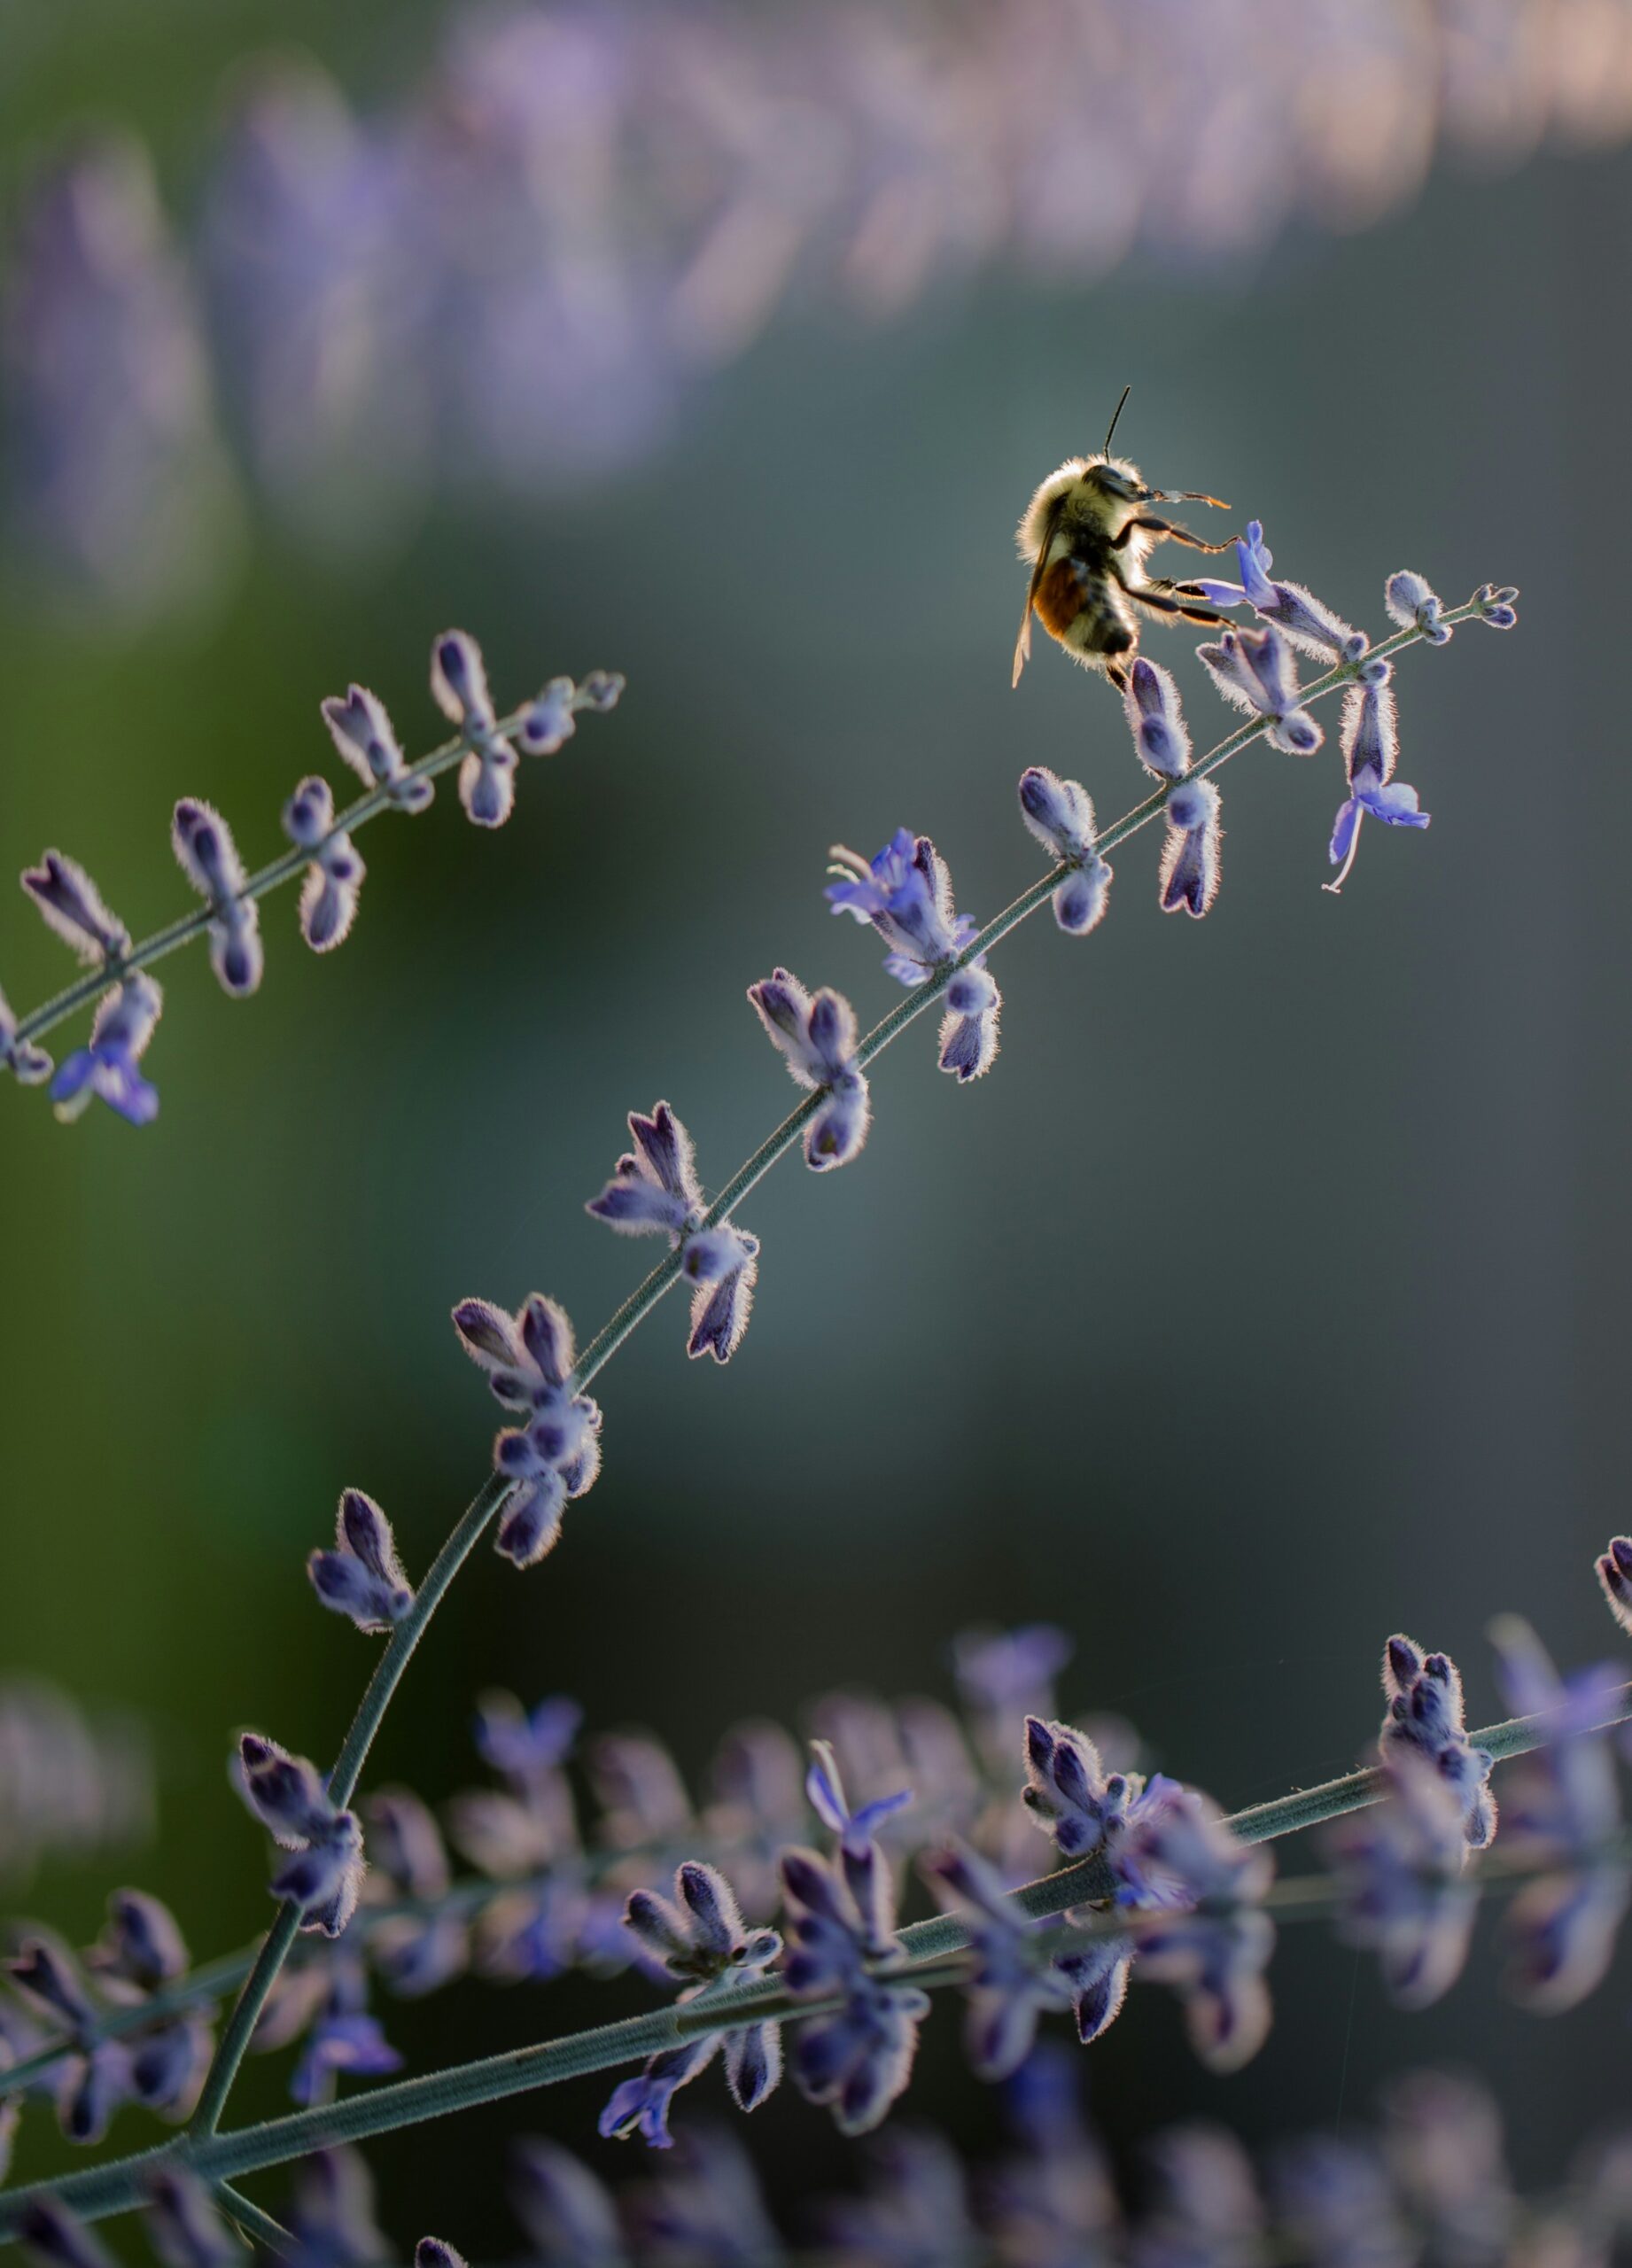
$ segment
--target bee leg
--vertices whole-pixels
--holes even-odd
[[[1230,625],[1233,617],[1208,605],[1198,602],[1187,602],[1180,598],[1154,588],[1125,586],[1129,597],[1162,613],[1183,617],[1187,620],[1209,625]]]
[[[1125,545],[1131,532],[1137,530],[1185,545],[1205,553],[1221,554],[1233,548],[1234,538],[1217,543],[1208,542],[1180,525],[1155,517],[1142,517],[1131,520],[1112,540],[1112,548],[1119,549]]]
[[[1126,693],[1129,683],[1129,674],[1126,669],[1117,662],[1107,661],[1105,664],[1105,673],[1108,680],[1119,693]]]

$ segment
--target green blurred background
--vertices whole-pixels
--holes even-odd
[[[989,1080],[958,1091],[915,1031],[881,1066],[866,1158],[823,1182],[784,1166],[746,1208],[765,1248],[754,1325],[728,1374],[685,1363],[680,1307],[663,1308],[604,1379],[606,1471],[546,1566],[524,1577],[481,1553],[434,1627],[377,1755],[433,1800],[465,1779],[475,1691],[575,1692],[594,1726],[655,1725],[695,1772],[727,1722],[840,1685],[945,1693],[945,1642],[970,1621],[1052,1618],[1078,1641],[1065,1704],[1131,1715],[1162,1765],[1237,1806],[1348,1767],[1375,1725],[1380,1643],[1401,1627],[1463,1663],[1475,1722],[1500,1715],[1481,1634],[1496,1610],[1522,1608],[1566,1663],[1615,1651],[1589,1565],[1625,1508],[1625,863],[1632,821],[1623,750],[1626,268],[1632,158],[1614,151],[1437,175],[1411,212],[1356,236],[1297,234],[1220,273],[1129,263],[1089,291],[1043,286],[996,264],[879,328],[809,307],[689,394],[663,444],[576,491],[444,497],[361,562],[314,555],[248,503],[203,604],[136,630],[38,604],[28,556],[13,555],[0,629],[0,842],[17,867],[52,843],[81,858],[138,935],[182,905],[166,815],[183,791],[219,802],[257,863],[297,776],[334,765],[315,704],[355,675],[384,695],[411,751],[439,734],[424,684],[431,634],[455,621],[481,638],[501,703],[559,671],[624,670],[625,704],[522,778],[516,819],[492,838],[468,828],[448,788],[423,822],[377,824],[355,936],[319,963],[274,899],[260,996],[229,1003],[196,952],[167,965],[159,1125],[138,1134],[100,1110],[65,1130],[38,1094],[2,1093],[5,1659],[147,1720],[158,1756],[160,1839],[132,1870],[174,1904],[198,1954],[242,1941],[265,1919],[262,1844],[224,1783],[229,1735],[250,1723],[318,1756],[335,1748],[371,1650],[313,1604],[301,1569],[345,1482],[373,1492],[419,1568],[483,1474],[493,1414],[446,1321],[455,1297],[553,1291],[591,1331],[644,1264],[581,1212],[618,1150],[624,1111],[670,1097],[717,1185],[792,1099],[742,994],[777,960],[848,991],[867,1023],[896,997],[871,941],[822,905],[826,846],[931,832],[968,911],[987,914],[1035,874],[1013,782],[1034,761],[1081,776],[1108,818],[1141,792],[1115,701],[1047,648],[1014,695],[1007,665],[1022,587],[1009,530],[1032,485],[1135,387],[1119,439],[1156,481],[1214,491],[1266,523],[1279,566],[1376,631],[1385,572],[1415,565],[1451,601],[1487,577],[1524,586],[1521,631],[1410,656],[1401,672],[1403,770],[1434,817],[1427,835],[1372,834],[1341,900],[1320,893],[1339,770],[1255,750],[1224,775],[1224,888],[1204,925],[1160,916],[1148,838],[1119,855],[1110,921],[1085,944],[1034,923],[1002,951],[1003,1052]],[[1471,2062],[1498,2087],[1521,2177],[1547,2181],[1591,2124],[1629,2107],[1627,1959],[1589,2008],[1543,2024],[1502,2003],[1488,1944],[1441,2008],[1404,2019],[1352,1953],[1289,1930],[1274,1970],[1278,2028],[1245,2074],[1213,2080],[1190,2062],[1164,1996],[1142,1993],[1092,2059],[1095,2105],[1119,2149],[1162,2118],[1201,2109],[1248,2138],[1363,2112],[1384,2074],[1435,2058]],[[12,5],[1,115],[13,169],[87,113],[135,127],[180,211],[208,158],[221,75],[270,28],[264,9]],[[592,2081],[374,2150],[399,2236],[458,2218],[472,2248],[501,2246],[503,2137],[545,2130],[618,2174]],[[389,2021],[414,2065],[533,2039],[644,2002],[629,1984],[448,1992]],[[285,6],[277,17],[366,105],[424,66],[439,12]],[[757,2135],[778,2194],[843,2178],[845,2153],[819,2113],[779,2098]],[[994,2124],[941,2016],[913,2101],[977,2149]],[[64,981],[62,951],[17,897],[0,909],[0,976],[19,1008]],[[95,1930],[105,1868],[48,1870],[27,1903],[74,1937]],[[1203,744],[1216,716],[1183,639],[1151,641],[1179,671]],[[19,2177],[60,2162],[39,2117],[24,2132]],[[276,2108],[280,2074],[250,2067],[243,2113]]]

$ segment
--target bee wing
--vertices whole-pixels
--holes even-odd
[[[1030,625],[1036,596],[1047,567],[1049,552],[1059,521],[1060,506],[1057,501],[1049,517],[1030,578],[1013,661],[1012,687],[1018,686],[1022,671],[1030,656],[1031,645]]]

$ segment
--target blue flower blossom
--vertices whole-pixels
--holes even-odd
[[[375,2214],[375,2184],[365,2160],[354,2148],[340,2146],[317,2150],[299,2162],[293,2177],[291,2202],[283,2217],[298,2243],[298,2268],[373,2268],[392,2257],[392,2245],[378,2227]]]
[[[806,1798],[819,1819],[839,1838],[840,1848],[847,1858],[865,1860],[874,1837],[886,1821],[913,1803],[913,1790],[909,1787],[851,1809],[847,1799],[835,1752],[830,1740],[818,1739],[812,1743],[812,1759],[804,1780]]]
[[[594,1399],[574,1392],[575,1340],[570,1319],[557,1303],[534,1292],[513,1317],[482,1299],[465,1299],[453,1309],[453,1321],[468,1354],[488,1373],[490,1388],[506,1408],[529,1415],[525,1425],[500,1433],[494,1442],[494,1466],[515,1484],[496,1524],[495,1550],[520,1568],[536,1565],[557,1542],[564,1503],[590,1489],[600,1472],[602,1412]]]
[[[0,990],[0,1068],[9,1069],[22,1085],[40,1084],[50,1076],[54,1065],[50,1054],[31,1042],[18,1039],[18,1020],[3,990]]]
[[[1443,619],[1444,605],[1422,576],[1411,571],[1401,571],[1388,577],[1385,587],[1385,605],[1389,617],[1403,628],[1414,628],[1429,642],[1439,646],[1449,641],[1454,627]]]
[[[992,2081],[1009,2077],[1030,2053],[1041,2014],[1064,2008],[1073,1999],[1073,1983],[1050,1962],[1052,1931],[1038,1930],[1009,1897],[1001,1874],[973,1851],[959,1849],[934,1856],[925,1863],[925,1873],[944,1907],[965,1919],[974,1961],[968,1989],[965,2042],[968,2060],[977,2077]]]
[[[685,1861],[676,1871],[672,1900],[646,1888],[632,1891],[624,1911],[624,1927],[669,1977],[690,1981],[682,2005],[698,2000],[706,1989],[722,1989],[748,1980],[779,1957],[783,1943],[775,1930],[748,1930],[732,1887],[717,1869],[701,1861]],[[640,2078],[624,2084],[615,2093],[602,2117],[602,2132],[624,2137],[637,2131],[660,2147],[667,2146],[667,2107],[677,2088],[698,2076],[716,2048],[724,2046],[727,2082],[738,2108],[749,2111],[758,2108],[779,2084],[782,2065],[780,2028],[774,2022],[738,2027],[688,2045],[687,2048],[651,2059]],[[689,2045],[707,2047],[707,2055],[693,2054]]]
[[[1278,626],[1299,649],[1333,662],[1354,664],[1366,654],[1369,641],[1335,614],[1301,584],[1271,579],[1272,555],[1264,544],[1262,524],[1255,520],[1248,523],[1244,537],[1237,538],[1240,583],[1198,578],[1183,586],[1215,605],[1229,607],[1248,602],[1262,618]]]
[[[687,1353],[694,1358],[707,1355],[724,1364],[736,1349],[747,1327],[758,1272],[758,1240],[730,1222],[708,1223],[690,1136],[667,1103],[659,1101],[649,1115],[632,1112],[627,1119],[635,1148],[618,1159],[613,1177],[586,1209],[621,1234],[664,1234],[681,1254],[681,1271],[695,1285]]]
[[[1628,1869],[1614,1854],[1623,1828],[1613,1751],[1600,1728],[1620,1713],[1622,1681],[1615,1668],[1603,1666],[1564,1682],[1528,1623],[1512,1615],[1499,1618],[1490,1627],[1503,1696],[1512,1713],[1545,1717],[1546,1745],[1511,1761],[1504,1774],[1504,1848],[1543,1871],[1522,1887],[1504,1916],[1503,1931],[1511,1956],[1507,1982],[1520,2003],[1538,2013],[1554,2013],[1574,2006],[1600,1983],[1609,1966],[1629,1896]]]
[[[1441,1997],[1456,1979],[1465,1961],[1477,1902],[1476,1890],[1464,1876],[1468,1847],[1462,1795],[1418,1748],[1400,1743],[1383,1764],[1388,1790],[1381,1801],[1335,1825],[1325,1841],[1341,1899],[1337,1928],[1348,1942],[1378,1953],[1386,1986],[1402,2006],[1421,2008]]]
[[[336,832],[332,795],[327,781],[316,774],[302,780],[283,810],[283,829],[294,844],[313,853],[299,903],[299,920],[303,937],[311,949],[321,953],[340,945],[352,929],[366,866],[346,832]]]
[[[240,2268],[247,2256],[244,2247],[221,2217],[207,2183],[189,2166],[177,2164],[158,2167],[148,2176],[145,2232],[163,2268]]]
[[[49,2194],[30,2202],[21,2218],[19,2233],[25,2249],[35,2261],[51,2264],[51,2268],[117,2268],[113,2256],[72,2210]]]
[[[282,1846],[296,1853],[273,1877],[272,1896],[294,1904],[301,1914],[301,1929],[338,1938],[355,1909],[363,1872],[361,1829],[354,1813],[336,1807],[316,1767],[262,1736],[246,1733],[240,1737],[241,1791],[248,1806]]]
[[[913,987],[955,959],[976,931],[973,917],[955,915],[949,873],[930,839],[901,828],[870,862],[840,845],[830,852],[839,878],[823,891],[835,913],[847,911],[859,921],[870,922],[890,948],[885,969],[905,985]]]
[[[1330,861],[1342,869],[1333,882],[1323,886],[1332,894],[1339,894],[1354,864],[1363,818],[1368,813],[1386,826],[1426,828],[1431,816],[1420,811],[1417,790],[1393,779],[1397,756],[1396,710],[1392,687],[1385,678],[1351,687],[1346,695],[1341,735],[1349,788],[1348,796],[1338,812],[1329,849]]]
[[[470,1930],[462,1915],[445,1904],[453,1878],[448,1855],[436,1820],[423,1802],[406,1788],[380,1790],[368,1799],[366,1813],[371,1868],[364,1891],[420,1909],[372,1920],[369,1936],[369,1953],[377,1971],[394,1993],[402,1998],[420,1998],[466,1970],[470,1957]]]
[[[797,1847],[783,1852],[781,1861],[790,1950],[782,1971],[789,1992],[798,1997],[843,1996],[838,2012],[804,2022],[796,2036],[792,2064],[795,2081],[809,2101],[831,2106],[841,2132],[854,2135],[878,2125],[907,2084],[917,2046],[918,2027],[930,2005],[921,1990],[890,1979],[889,1969],[905,1956],[893,1931],[892,1899],[887,1869],[877,1856],[869,1868],[850,1863],[842,1849],[838,1866]],[[865,1875],[868,1896],[867,1911],[858,1904],[851,1884]]]
[[[649,2147],[668,2149],[674,2142],[667,2123],[673,2094],[700,2076],[711,2062],[720,2047],[719,2034],[709,2034],[649,2059],[641,2072],[618,2084],[599,2117],[596,2129],[603,2139],[630,2140],[638,2134]]]
[[[867,1080],[856,1064],[857,1027],[853,1010],[842,995],[824,988],[812,996],[788,970],[779,967],[771,977],[748,987],[748,997],[773,1043],[782,1053],[796,1083],[822,1098],[806,1127],[804,1147],[807,1166],[819,1172],[850,1162],[863,1147],[871,1119]]]
[[[493,1769],[526,1788],[534,1788],[541,1779],[554,1782],[571,1752],[583,1720],[583,1710],[579,1703],[564,1696],[547,1696],[527,1713],[511,1695],[492,1691],[485,1696],[475,1720],[475,1739],[479,1754]]]
[[[413,1604],[414,1594],[399,1558],[390,1522],[377,1503],[361,1490],[343,1490],[337,1515],[337,1543],[334,1550],[314,1550],[307,1563],[309,1580],[323,1604],[352,1619],[364,1632],[384,1631],[402,1619]]]
[[[135,1126],[148,1124],[159,1115],[159,1092],[138,1068],[162,1013],[163,995],[157,983],[140,972],[133,972],[104,997],[98,1006],[89,1045],[65,1058],[49,1088],[58,1118],[67,1122],[78,1117],[95,1098]]]
[[[19,880],[50,928],[88,965],[121,960],[132,949],[129,930],[107,907],[94,882],[79,862],[54,849],[45,851],[37,867],[24,870]]]
[[[1426,1653],[1406,1636],[1397,1634],[1387,1643],[1381,1675],[1387,1707],[1378,1743],[1385,1765],[1407,1751],[1425,1759],[1458,1797],[1470,1847],[1483,1848],[1495,1838],[1497,1809],[1488,1783],[1493,1759],[1488,1751],[1471,1748],[1465,1728],[1463,1689],[1458,1671],[1447,1654]]]
[[[183,873],[213,910],[207,933],[211,965],[219,983],[230,996],[248,996],[259,987],[263,969],[263,953],[256,901],[243,895],[247,877],[229,827],[217,810],[199,799],[183,798],[174,806],[172,847]]]
[[[184,1938],[168,1908],[149,1893],[126,1887],[110,1893],[105,1930],[86,1955],[87,1965],[124,2004],[158,1993],[186,1975],[190,1961]],[[160,2115],[184,2117],[190,2110],[212,2054],[213,2039],[207,2008],[197,2007],[170,2011],[127,2038],[124,2047],[128,2089],[133,2097]]]
[[[434,784],[428,779],[410,775],[385,707],[371,691],[354,682],[345,696],[329,696],[321,703],[321,711],[339,755],[369,787],[383,787],[395,808],[412,813],[424,810],[433,800]]]
[[[1159,867],[1159,902],[1163,912],[1184,910],[1194,919],[1203,918],[1215,901],[1219,882],[1220,796],[1210,780],[1185,777],[1169,790],[1164,814],[1168,826]]]
[[[1225,700],[1267,720],[1265,736],[1272,746],[1298,756],[1308,756],[1320,746],[1325,736],[1317,722],[1302,705],[1292,651],[1281,632],[1271,622],[1260,631],[1226,630],[1217,642],[1201,645],[1196,650]]]
[[[1030,767],[1020,777],[1019,792],[1022,819],[1030,833],[1059,858],[1066,871],[1053,895],[1052,904],[1058,926],[1069,935],[1085,935],[1097,926],[1107,908],[1113,870],[1098,853],[1092,802],[1078,781],[1063,780],[1045,767]]]
[[[455,629],[440,634],[432,644],[431,692],[440,710],[458,726],[469,746],[459,770],[458,793],[468,817],[477,825],[493,828],[505,823],[513,810],[517,752],[500,734],[479,647],[468,633]]]
[[[1170,780],[1182,779],[1190,768],[1192,744],[1175,680],[1167,670],[1141,656],[1135,658],[1123,695],[1124,708],[1140,764],[1154,777]]]
[[[71,1953],[55,1938],[41,1933],[26,1938],[5,1966],[7,1978],[25,2005],[66,2031],[77,2051],[66,2058],[56,2080],[56,2107],[62,2132],[70,2140],[83,2145],[101,2140],[117,2108],[134,2094],[128,2051],[121,2040],[101,2038],[98,2007]]]
[[[305,2106],[334,2100],[338,2075],[347,2072],[361,2077],[383,2076],[401,2069],[402,2057],[390,2044],[377,2018],[369,2012],[367,1972],[360,1958],[341,1954],[327,1964],[327,1989],[290,2082],[292,2100]]]
[[[522,2136],[511,2150],[512,2176],[508,2190],[513,2210],[535,2253],[559,2268],[626,2268],[627,2256],[623,2245],[616,2206],[604,2184],[563,2146],[538,2137]]]
[[[1156,1790],[1154,1785],[1130,1819],[1112,1864],[1121,1881],[1118,1903],[1159,1908],[1134,1931],[1139,1973],[1177,1992],[1193,2050],[1208,2069],[1220,2072],[1238,2070],[1259,2051],[1270,2029],[1272,2011],[1263,1974],[1276,1942],[1273,1923],[1260,1907],[1274,1875],[1273,1860],[1265,1849],[1238,1841],[1211,1800],[1189,1789]]]

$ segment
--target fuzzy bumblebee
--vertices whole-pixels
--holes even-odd
[[[1140,630],[1139,609],[1170,623],[1180,617],[1213,625],[1229,620],[1190,586],[1146,577],[1146,561],[1155,543],[1172,540],[1208,554],[1225,551],[1231,542],[1210,543],[1147,509],[1155,504],[1190,500],[1228,510],[1217,499],[1193,492],[1162,491],[1147,486],[1135,464],[1110,454],[1110,442],[1128,392],[1125,388],[1100,453],[1068,460],[1038,485],[1018,526],[1016,544],[1032,571],[1014,659],[1013,681],[1016,686],[1030,655],[1032,617],[1083,665],[1103,672],[1120,691],[1125,689]]]

